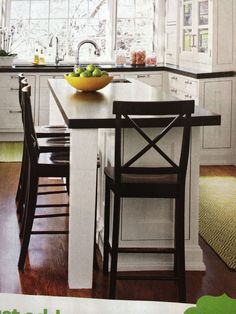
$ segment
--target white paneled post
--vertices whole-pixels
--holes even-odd
[[[96,179],[97,157],[98,129],[71,129],[71,140],[70,163],[70,200],[69,235],[69,256],[68,265],[69,271],[68,276],[70,288],[78,289],[87,288],[87,289],[92,288],[93,262],[94,229],[95,207],[95,195]]]

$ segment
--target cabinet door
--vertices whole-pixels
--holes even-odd
[[[166,24],[175,24],[177,23],[178,11],[178,0],[166,0]]]
[[[211,51],[211,45],[210,47],[212,33],[209,27],[211,15],[209,14],[212,9],[212,7],[209,0],[183,0],[180,11],[181,20],[180,27],[180,39],[181,47],[180,60],[181,62],[206,63],[210,63]]]
[[[41,75],[40,78],[40,85],[39,104],[38,121],[38,125],[42,125],[49,124],[49,96],[48,79],[55,78],[61,78],[62,80],[63,76],[61,75]]]
[[[232,81],[221,81],[219,82],[206,82],[204,85],[204,95],[203,106],[207,109],[213,112],[219,113],[221,116],[221,125],[217,126],[208,126],[203,128],[203,148],[231,148],[231,139],[232,117]]]
[[[177,65],[178,63],[177,57],[178,49],[178,42],[177,37],[178,39],[177,32],[177,26],[175,25],[167,25],[166,28],[166,46],[165,59],[166,63]]]

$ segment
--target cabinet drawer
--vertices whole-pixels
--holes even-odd
[[[187,77],[182,76],[174,74],[170,74],[169,77],[169,85],[170,89],[176,89],[179,91],[183,91],[187,95],[191,95],[192,97],[196,97],[198,93],[198,84],[196,80],[190,79]]]
[[[0,87],[12,88],[17,89],[19,88],[19,79],[17,74],[14,74],[10,75],[0,75]],[[33,87],[35,86],[35,77],[33,76],[27,75],[24,77],[26,77],[29,84]]]
[[[0,101],[0,108],[8,107],[6,108],[18,107],[19,109],[19,94],[18,96],[19,91],[18,87],[0,87],[1,100]],[[33,90],[32,88],[31,93],[32,100],[31,101],[33,105],[34,103],[34,88]]]
[[[23,130],[22,120],[22,116],[21,111],[18,107],[16,107],[9,109],[5,108],[0,110],[0,121],[1,129],[18,130]]]
[[[64,79],[64,76],[62,75],[41,75],[40,78],[40,87],[48,87],[48,79]]]
[[[136,78],[141,81],[151,86],[156,87],[162,87],[162,74],[149,74],[143,73],[145,74],[128,74],[124,77],[128,78],[128,77],[132,78]]]

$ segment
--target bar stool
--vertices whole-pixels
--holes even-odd
[[[53,152],[68,153],[70,145],[69,134],[68,130],[63,126],[61,126],[61,132],[58,126],[54,129],[55,128],[48,126],[49,127],[43,126],[39,128],[39,133],[36,132],[37,138],[40,136],[39,140],[38,138],[39,150],[41,152]],[[24,138],[23,145],[23,150],[21,166],[20,174],[19,179],[16,196],[17,211],[20,223],[23,215],[24,200],[25,202],[26,185],[28,174],[27,169],[28,171],[28,160],[26,150],[26,144]],[[27,81],[22,73],[19,76],[19,103],[22,111],[21,102],[21,98],[22,92],[21,94],[22,87],[28,85]],[[42,187],[61,186],[65,186],[65,184],[54,184],[49,183],[45,184],[41,184],[38,186]],[[45,193],[50,194],[61,193],[65,193],[64,189],[61,191],[48,191]],[[44,192],[38,192],[42,194]],[[23,121],[23,115],[22,118]]]
[[[22,88],[22,99],[21,104],[22,106],[23,122],[26,147],[26,151],[28,158],[28,174],[25,206],[21,231],[22,238],[22,242],[18,266],[20,269],[24,268],[25,261],[31,234],[67,234],[69,231],[32,231],[34,218],[42,218],[68,216],[68,213],[63,213],[43,215],[35,215],[36,207],[39,207],[36,203],[37,203],[38,186],[39,178],[44,177],[49,177],[54,178],[60,177],[69,178],[69,154],[59,155],[59,156],[55,153],[44,153],[40,152],[37,137],[35,132],[32,114],[30,96],[31,88],[29,85]],[[40,205],[40,207],[62,207],[68,206],[68,204],[58,204],[52,205],[49,204],[45,205]]]
[[[178,284],[178,293],[180,302],[186,302],[185,265],[184,212],[186,171],[188,162],[191,127],[190,123],[191,115],[194,111],[194,101],[156,102],[121,102],[115,101],[113,104],[113,112],[116,116],[115,141],[115,167],[108,166],[104,169],[106,181],[104,223],[104,242],[103,269],[104,273],[108,273],[109,254],[111,257],[111,268],[110,277],[109,298],[113,299],[116,295],[116,281],[128,279],[150,279],[173,280]],[[124,247],[119,247],[120,213],[120,198],[168,198],[175,199],[174,243],[173,247],[158,248]],[[131,271],[126,275],[122,275],[117,271],[118,253],[141,253],[139,254],[151,253],[174,254],[174,268],[173,273],[169,276],[157,276],[133,275]],[[126,162],[122,164],[122,143],[121,132],[124,127],[134,128],[148,144]],[[183,126],[182,140],[179,160],[179,164],[175,163],[157,144],[172,128],[180,125]],[[172,115],[167,118],[162,116],[163,127],[162,131],[152,140],[138,124],[147,115]],[[133,164],[151,148],[161,155],[167,164],[165,167],[137,167]],[[110,216],[110,194],[111,190],[114,194],[113,222],[112,235],[112,243],[109,242]],[[137,120],[139,115],[144,116],[141,120]]]

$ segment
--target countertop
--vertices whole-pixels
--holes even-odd
[[[137,98],[140,101],[157,101],[168,102],[177,101],[182,102],[169,94],[147,85],[139,81],[131,79],[129,83],[112,82],[100,91],[94,92],[78,92],[68,84],[65,80],[57,79],[49,79],[49,87],[64,119],[69,128],[115,128],[115,116],[112,111],[114,100],[135,101]],[[220,125],[221,121],[221,116],[198,106],[195,106],[195,112],[192,116],[191,121],[191,126],[216,125]],[[144,127],[153,127],[162,126],[168,119],[168,117],[158,117],[154,116],[152,117],[143,119],[141,118],[137,119],[140,125]],[[194,100],[184,100],[182,101],[192,103]],[[181,120],[179,124],[181,126]]]
[[[180,67],[169,64],[159,64],[154,66],[152,65],[136,66],[128,65],[122,66],[118,66],[110,64],[100,64],[99,67],[109,72],[138,72],[143,71],[147,72],[160,71],[165,71],[178,74],[197,79],[213,78],[224,77],[233,77],[236,73],[235,71],[223,71],[219,72],[199,71],[195,69],[187,68]],[[56,72],[65,73],[70,72],[74,69],[72,64],[63,64],[56,66],[52,63],[47,64],[43,65],[34,65],[30,63],[21,64],[19,63],[10,67],[8,66],[0,68],[0,73],[12,72],[16,72],[18,73],[22,72],[27,73],[41,73]]]

